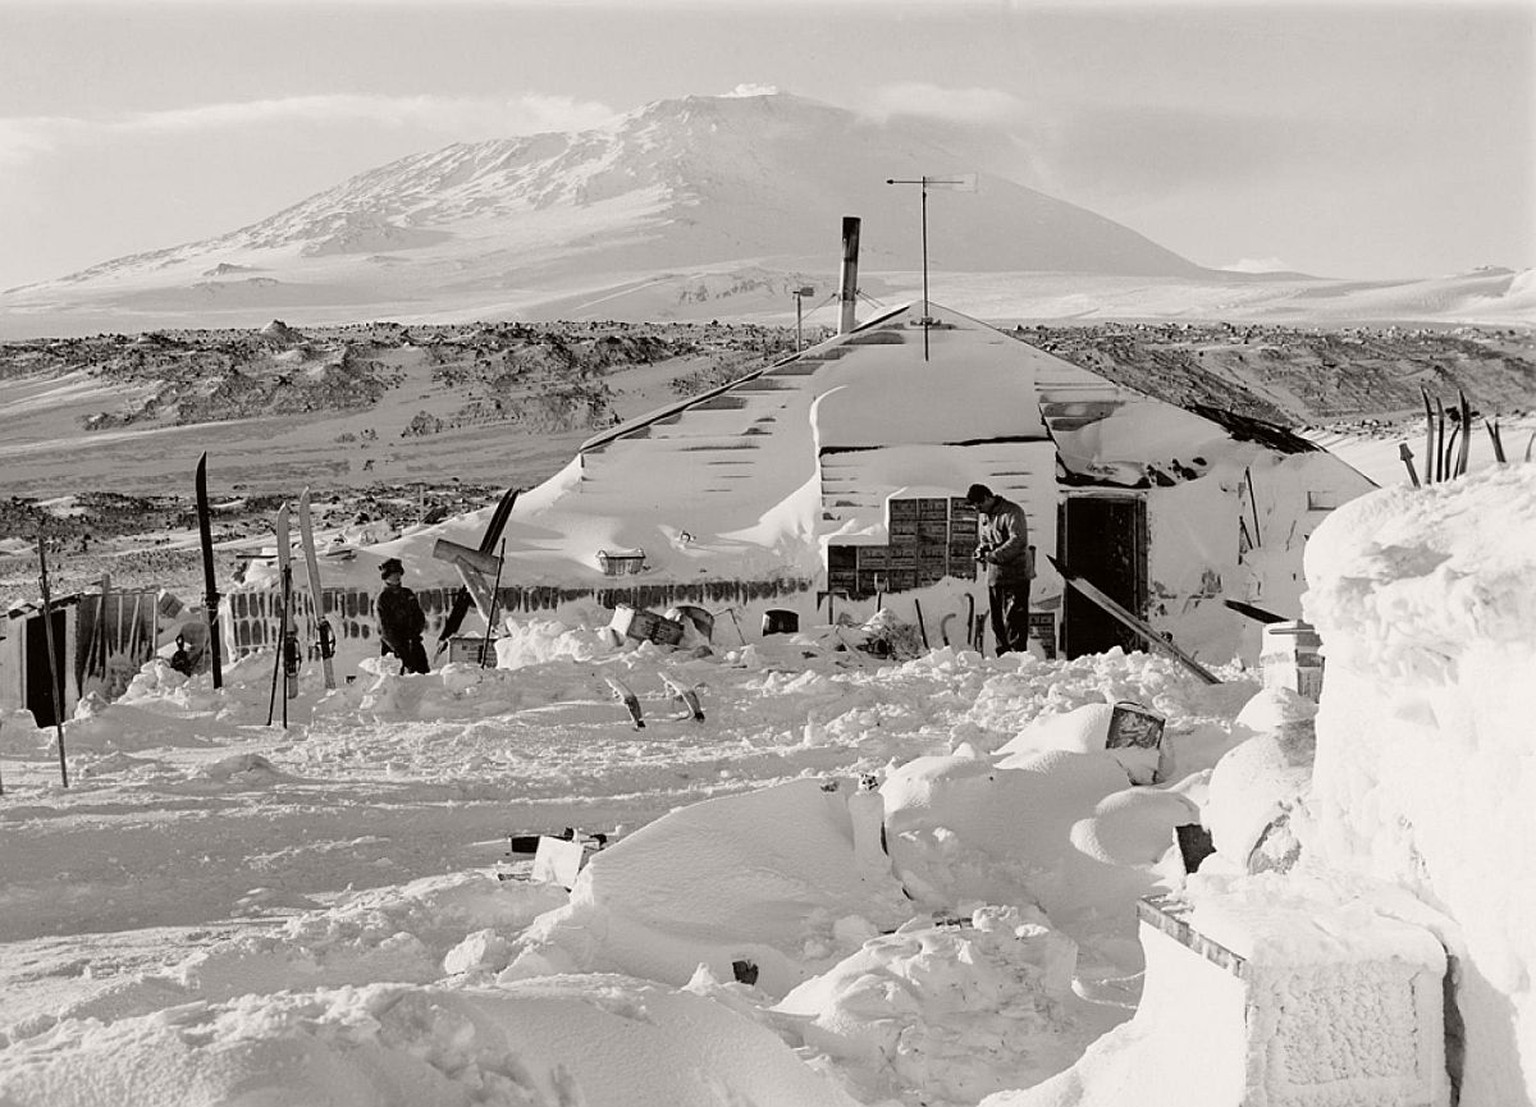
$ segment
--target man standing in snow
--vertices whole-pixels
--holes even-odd
[[[421,636],[426,627],[426,617],[413,591],[403,586],[403,564],[399,559],[389,558],[381,564],[380,573],[385,585],[374,600],[378,632],[381,640],[381,655],[394,654],[401,659],[405,673],[428,673],[430,669]]]
[[[975,553],[976,560],[986,565],[991,624],[999,656],[1012,651],[1027,652],[1030,581],[1033,575],[1033,559],[1028,542],[1028,527],[1024,511],[1019,505],[996,494],[985,484],[970,485],[965,499],[979,511],[979,543]]]

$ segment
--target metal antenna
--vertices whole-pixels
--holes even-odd
[[[917,179],[885,179],[887,185],[920,185],[923,309],[921,320],[924,338],[924,361],[929,360],[929,327],[932,322],[929,312],[929,295],[927,235],[927,197],[929,188],[944,188],[971,191],[977,187],[976,174],[965,174],[958,177],[942,178],[923,176]]]

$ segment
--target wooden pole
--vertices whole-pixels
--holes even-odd
[[[40,572],[40,589],[43,609],[45,644],[51,692],[53,700],[60,769],[63,787],[68,789],[69,785],[63,728],[63,700],[58,669],[55,657],[51,599],[47,571],[44,537],[40,532],[37,541]]]

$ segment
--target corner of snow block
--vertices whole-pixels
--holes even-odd
[[[1224,1086],[1243,1089],[1233,1103],[1260,1107],[1450,1107],[1451,1096],[1446,1064],[1443,1000],[1444,952],[1432,935],[1390,918],[1372,924],[1352,915],[1346,940],[1296,940],[1308,931],[1326,935],[1345,919],[1295,910],[1261,913],[1248,933],[1227,923],[1220,943],[1198,929],[1188,905],[1167,896],[1145,898],[1137,904],[1147,968],[1142,1006],[1156,1010],[1157,1027],[1167,1027],[1165,1047],[1204,1069],[1208,1079],[1225,1072]]]
[[[1246,993],[1241,974],[1241,959],[1217,944],[1204,942],[1183,920],[1177,903],[1165,897],[1150,897],[1139,902],[1140,939],[1145,955],[1144,989],[1134,1021],[1145,1026],[1146,1066],[1156,1072],[1155,1093],[1147,1101],[1156,1104],[1202,1103],[1245,1104],[1246,1049],[1245,1026]]]
[[[1449,1107],[1452,1097],[1446,1068],[1442,971],[1395,954],[1375,958],[1327,963],[1249,965],[1248,1018],[1248,1086],[1263,1096],[1252,1101],[1270,1107],[1329,1107],[1344,1102],[1356,1107]]]

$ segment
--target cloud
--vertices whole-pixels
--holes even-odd
[[[192,136],[274,125],[332,126],[365,123],[384,128],[412,127],[441,134],[448,141],[463,141],[551,131],[581,130],[601,125],[617,115],[608,105],[560,96],[527,95],[509,98],[420,96],[400,97],[335,94],[209,104],[175,109],[93,118],[51,116],[0,118],[0,165],[19,165],[72,144],[158,136]]]
[[[1294,267],[1277,257],[1271,256],[1262,258],[1243,258],[1230,264],[1218,267],[1226,271],[1245,273],[1260,273],[1294,271]]]
[[[924,82],[903,82],[878,87],[862,108],[862,113],[883,121],[897,115],[931,118],[949,122],[991,125],[1017,122],[1025,116],[1025,103],[1015,95],[1000,90],[983,88],[947,88]]]
[[[60,145],[61,138],[70,127],[72,120],[34,117],[26,118],[0,119],[0,168],[19,166],[51,153]]]

